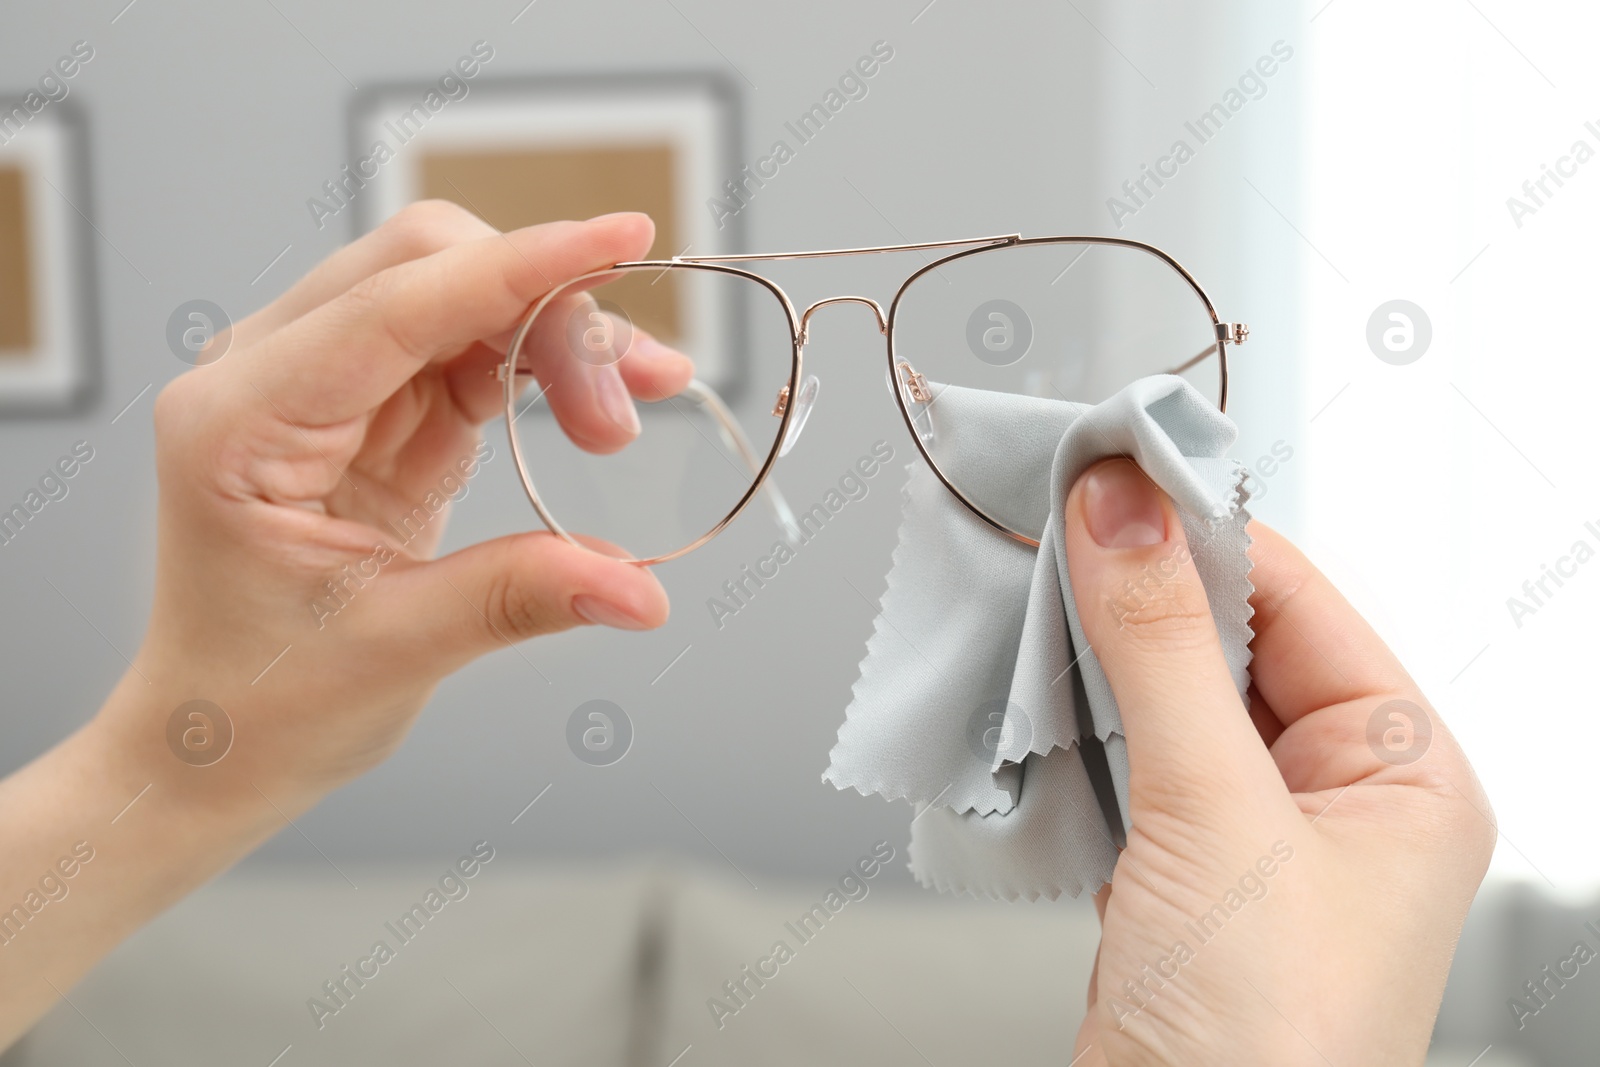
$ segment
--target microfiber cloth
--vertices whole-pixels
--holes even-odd
[[[1113,456],[1130,456],[1175,503],[1241,699],[1248,685],[1251,606],[1244,465],[1225,456],[1237,436],[1233,423],[1189,384],[1173,375],[1141,378],[1098,406],[930,383],[931,398],[916,419],[954,485],[981,487],[984,510],[1014,530],[1043,533],[1037,549],[1006,536],[969,511],[920,460],[910,466],[898,543],[877,619],[824,782],[914,804],[909,853],[911,870],[924,886],[1007,899],[1074,896],[1107,883],[1129,826],[1129,759],[1118,702],[1084,634],[1070,583],[1063,528],[1065,498],[1075,480],[1096,461]],[[1123,609],[1131,611],[1164,580],[1156,568],[1127,591]]]

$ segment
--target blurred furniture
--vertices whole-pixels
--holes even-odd
[[[517,869],[504,858],[484,867],[465,898],[449,903],[319,1030],[307,1002],[382,939],[396,941],[385,928],[427,889],[434,872],[345,869],[358,891],[324,868],[296,874],[230,874],[197,893],[115,951],[3,1061],[7,1067],[81,1067],[358,1064],[589,1065],[603,1067],[850,1063],[911,1065],[987,1063],[1001,1034],[1015,1064],[1063,1062],[1080,1018],[1099,925],[1088,901],[1027,907],[954,900],[888,886],[882,874],[802,942],[789,930],[838,883],[750,885],[671,866],[586,870]],[[706,1003],[752,967],[782,939],[795,951],[765,982],[719,1030]]]
[[[436,879],[439,871],[344,868],[357,890],[328,870],[234,872],[200,891],[116,950],[0,1062],[5,1067],[171,1067],[437,1064],[692,1067],[841,1063],[915,1067],[989,1064],[1002,1046],[1008,1063],[1065,1065],[1081,1013],[1099,928],[1088,900],[1017,906],[956,899],[906,889],[881,874],[825,921],[795,929],[837,882],[744,883],[730,873],[663,864],[591,868],[529,868],[503,857],[490,864],[319,1027],[306,1002],[367,954]],[[1600,958],[1585,966],[1519,1031],[1506,1001],[1583,939],[1600,948],[1584,926],[1600,909],[1515,886],[1485,889],[1468,922],[1428,1067],[1559,1067],[1595,1063],[1600,1042]],[[786,962],[761,964],[781,939],[794,953]],[[710,998],[739,1009],[716,1020]],[[729,999],[729,982],[744,984],[743,1005]],[[756,985],[743,968],[771,974]]]

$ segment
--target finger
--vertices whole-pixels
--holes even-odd
[[[1101,945],[1097,943],[1096,950],[1093,958],[1085,995],[1086,1001],[1085,1006],[1086,1012],[1092,1012],[1097,1002],[1098,981],[1101,953]]]
[[[442,200],[422,200],[407,205],[375,229],[334,252],[272,303],[234,326],[233,344],[242,346],[267,335],[342,294],[367,277],[398,264],[428,256],[460,243],[492,236],[498,232],[484,220],[456,204]]]
[[[444,372],[449,393],[462,418],[470,425],[480,425],[506,412],[504,384],[497,373],[504,362],[503,350],[479,341],[449,363]],[[637,331],[626,355],[616,366],[629,393],[642,400],[652,401],[679,394],[693,377],[694,365],[688,357],[661,343],[644,331]]]
[[[1339,592],[1286,538],[1259,522],[1250,523],[1253,596],[1252,676],[1258,691],[1285,727],[1313,711],[1378,695],[1416,690],[1416,685],[1387,646]]]
[[[1254,714],[1287,786],[1322,811],[1345,788],[1360,781],[1405,784],[1448,782],[1463,796],[1481,794],[1461,749],[1393,653],[1329,581],[1284,537],[1260,523],[1252,523],[1253,649]]]
[[[1092,1012],[1097,1001],[1099,968],[1103,938],[1097,944],[1086,989],[1086,1010]],[[1106,883],[1092,895],[1099,923],[1103,931],[1106,912],[1111,897],[1112,887],[1110,883]]]
[[[422,643],[450,669],[487,652],[534,637],[587,624],[639,631],[664,625],[669,611],[666,593],[650,570],[587,548],[574,546],[549,533],[538,532],[514,535],[475,545],[402,573],[394,595],[404,601],[406,617],[418,621]]]
[[[615,452],[634,439],[642,427],[618,365],[626,350],[627,332],[621,321],[603,312],[587,289],[573,289],[557,295],[541,310],[530,326],[519,361],[519,368],[532,375],[538,389],[538,400],[547,404],[568,437],[586,451],[604,454]]]
[[[626,356],[618,365],[625,383],[633,396],[642,400],[654,402],[679,394],[691,381],[696,367],[690,357],[664,344],[646,332],[636,328],[633,342]]]
[[[1133,817],[1137,825],[1141,808],[1166,797],[1186,802],[1238,802],[1239,794],[1286,793],[1237,691],[1225,661],[1211,611],[1173,504],[1132,461],[1124,458],[1097,463],[1074,484],[1065,507],[1065,542],[1071,584],[1090,652],[1085,657],[1087,669],[1102,669],[1117,700],[1129,747]]]
[[[693,362],[628,322],[602,310],[587,290],[576,290],[559,295],[542,309],[530,328],[519,361],[519,369],[537,380],[539,401],[547,403],[567,436],[586,451],[605,454],[620,450],[637,436],[641,427],[632,396],[652,402],[679,393],[693,375]]]
[[[480,425],[505,412],[505,389],[498,372],[504,364],[504,354],[487,343],[477,342],[450,362],[445,369],[444,374],[449,393],[462,418],[471,425]]]
[[[367,413],[430,362],[454,357],[475,342],[509,331],[544,292],[577,276],[646,252],[652,239],[654,226],[644,214],[619,214],[583,222],[549,223],[472,241],[380,271],[261,341],[247,361],[235,361],[235,393],[253,412],[262,406],[248,403],[251,388],[271,397],[283,416],[302,426],[334,425]]]

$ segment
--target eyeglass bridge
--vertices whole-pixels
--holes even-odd
[[[833,304],[851,302],[864,304],[874,311],[880,334],[887,334],[887,317],[883,308],[875,299],[857,295],[842,295],[817,301],[806,308],[801,317],[799,340],[802,347],[809,342],[809,322],[813,314],[821,308]]]

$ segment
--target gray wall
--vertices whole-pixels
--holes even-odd
[[[512,24],[521,2],[197,4],[160,0],[95,4],[12,7],[0,38],[0,90],[20,89],[79,38],[98,52],[73,86],[91,126],[92,190],[105,362],[104,390],[82,418],[0,422],[0,499],[16,495],[77,438],[91,439],[100,457],[19,541],[0,550],[0,643],[5,683],[0,772],[22,764],[89,718],[139,644],[151,591],[155,505],[149,392],[114,427],[109,420],[148,382],[158,387],[183,369],[164,346],[164,322],[178,302],[204,296],[240,315],[272,298],[349,234],[313,228],[303,203],[345,159],[349,84],[433,77],[479,37],[496,47],[493,75],[585,70],[713,69],[747,79],[744,141],[764,146],[879,38],[897,50],[862,102],[851,104],[746,211],[748,243],[763,248],[828,247],[1018,231],[1030,234],[1113,232],[1104,201],[1281,37],[1297,45],[1305,23],[1274,4],[1165,5],[1144,18],[1090,4],[982,4],[952,0],[766,6],[707,0],[578,3],[540,0]],[[762,516],[749,516],[709,548],[660,570],[676,607],[670,626],[648,636],[589,630],[524,647],[551,685],[507,650],[447,680],[401,752],[302,819],[301,829],[333,859],[450,855],[482,835],[526,856],[591,855],[662,849],[721,863],[707,839],[750,874],[830,872],[878,837],[904,842],[909,810],[819,784],[868,633],[876,598],[894,545],[898,487],[883,477],[720,633],[712,627],[704,600],[772,540]],[[1248,460],[1297,433],[1296,239],[1240,179],[1246,175],[1292,217],[1299,202],[1296,111],[1302,67],[1292,65],[1122,233],[1167,246],[1208,286],[1224,313],[1252,323],[1233,409],[1245,428],[1238,455]],[[879,339],[858,307],[819,317],[807,356],[826,384],[803,443],[779,468],[791,498],[810,503],[879,437],[911,455],[883,386]],[[591,769],[569,756],[562,734],[570,710],[594,696],[616,700],[636,722],[634,751],[613,768]],[[451,546],[529,526],[533,517],[504,457],[481,476],[454,520]],[[864,291],[887,298],[897,265],[845,263],[791,275],[802,297]],[[303,838],[282,834],[250,862],[322,862]],[[1294,530],[1294,472],[1275,480],[1263,514]],[[551,792],[513,828],[508,820],[550,782]],[[254,285],[252,281],[286,244],[290,251]],[[657,683],[651,681],[687,645],[690,651]]]

